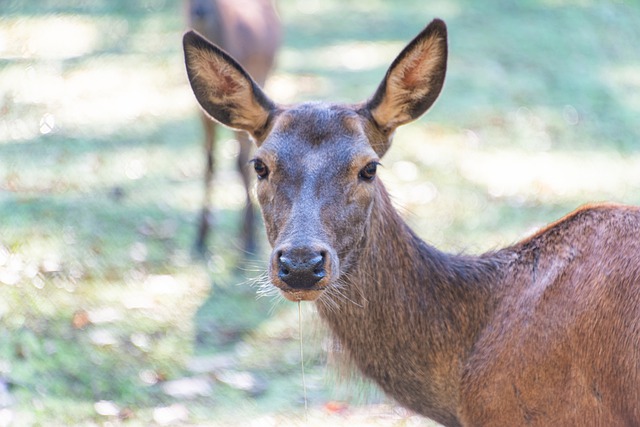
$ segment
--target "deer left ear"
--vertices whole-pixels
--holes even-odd
[[[239,64],[225,52],[211,43],[194,31],[188,31],[183,38],[185,61],[190,84],[195,95],[202,108],[215,120],[233,129],[248,131],[258,143],[276,106],[263,92],[257,84]]]
[[[393,62],[374,95],[367,103],[365,107],[378,126],[385,134],[389,134],[399,126],[414,120],[426,112],[436,100],[444,83],[447,59],[447,32],[445,23],[441,20],[435,19],[415,38],[411,41]]]

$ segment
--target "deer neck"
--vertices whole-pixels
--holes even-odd
[[[498,260],[492,256],[468,257],[446,254],[426,244],[415,235],[395,211],[383,186],[377,183],[379,194],[372,208],[370,226],[362,239],[359,258],[350,266],[340,287],[340,294],[333,297],[331,303],[318,303],[318,312],[328,324],[348,360],[367,376],[380,384],[384,390],[402,404],[438,421],[455,424],[455,409],[462,366],[479,332],[486,323],[495,304],[492,287],[497,281]],[[424,407],[430,408],[427,414]]]

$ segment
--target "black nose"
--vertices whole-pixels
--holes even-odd
[[[287,253],[281,253],[278,257],[278,264],[279,268],[278,275],[280,279],[293,289],[308,289],[312,287],[326,275],[325,268],[325,252],[316,252],[301,250],[303,251],[291,251]]]

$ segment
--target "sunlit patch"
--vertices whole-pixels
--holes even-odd
[[[111,401],[102,400],[94,403],[94,409],[98,415],[115,417],[120,413],[120,409],[115,403]]]
[[[296,10],[302,14],[306,14],[313,15],[326,10],[328,8],[329,2],[325,2],[321,0],[298,0],[295,4]]]
[[[158,383],[159,379],[157,373],[150,369],[142,369],[138,374],[139,379],[143,382],[143,384],[148,386],[152,386]]]
[[[304,75],[297,75],[281,73],[271,76],[265,85],[265,91],[271,96],[274,101],[285,104],[292,103],[297,100],[314,97],[322,97],[329,94],[332,87],[330,82],[326,79],[318,76]]]
[[[130,248],[129,253],[131,258],[134,262],[141,263],[147,260],[148,253],[148,249],[146,245],[142,242],[135,242]]]
[[[87,322],[94,325],[101,324],[108,324],[117,322],[122,320],[124,316],[123,311],[118,309],[114,307],[102,307],[85,312],[87,317]]]
[[[185,422],[189,419],[189,412],[185,405],[176,403],[168,406],[154,408],[153,413],[153,420],[158,424],[162,426],[170,425],[181,424]]]
[[[87,63],[86,67],[78,70],[66,76],[62,87],[64,95],[61,100],[57,114],[63,123],[78,126],[88,126],[101,132],[114,129],[118,126],[143,118],[161,117],[167,119],[193,112],[196,108],[193,100],[181,79],[173,78],[172,74],[162,67],[147,64],[142,65],[139,58],[131,58],[117,64],[105,59]]]
[[[493,152],[485,150],[470,152],[460,157],[460,170],[464,177],[476,183],[483,184],[492,197],[510,197],[516,195],[545,199],[571,194],[600,192],[613,194],[630,185],[640,187],[640,156],[630,156],[624,159],[604,153],[583,151],[579,152],[527,153],[516,150]]]
[[[213,392],[212,384],[210,379],[205,377],[194,377],[192,378],[181,378],[165,382],[162,385],[163,392],[169,396],[181,399],[192,399],[211,395]]]
[[[303,64],[310,69],[323,70],[337,70],[360,71],[378,68],[385,68],[397,53],[403,48],[404,42],[386,42],[373,43],[369,42],[344,42],[303,51],[284,49],[280,55],[281,61],[285,64],[294,64],[298,67]]]
[[[414,185],[410,186],[407,191],[407,204],[416,205],[425,205],[431,203],[438,195],[438,190],[436,186],[431,182],[424,182]]]
[[[245,201],[244,186],[236,180],[232,173],[221,174],[220,182],[225,182],[224,187],[226,191],[219,191],[214,194],[214,201],[213,199],[214,206],[217,206],[232,209],[238,209],[244,206]]]
[[[88,332],[90,341],[94,345],[98,347],[108,347],[117,346],[119,342],[118,339],[112,331],[108,329],[94,329]]]
[[[401,160],[393,163],[392,169],[395,175],[401,180],[406,182],[410,182],[416,180],[418,176],[418,169],[415,163],[407,160]]]
[[[136,180],[142,178],[146,174],[147,170],[146,163],[142,158],[137,157],[131,159],[126,163],[125,168],[125,173],[127,177],[132,180]]]
[[[16,58],[33,58],[62,59],[82,56],[96,49],[100,36],[94,20],[75,16],[58,15],[51,17],[42,17],[24,18],[6,21],[0,29],[0,57],[5,59]]]
[[[351,43],[346,43],[329,47],[327,52],[328,56],[335,58],[341,66],[348,70],[355,71],[373,69],[387,64],[389,55],[392,51],[396,51],[397,46],[392,43],[383,44],[366,42],[355,42]]]
[[[40,123],[40,133],[44,135],[50,133],[54,130],[55,126],[55,117],[52,113],[47,113],[41,118]]]
[[[18,63],[0,69],[0,93],[4,94],[3,103],[10,107],[11,114],[0,120],[0,141],[26,140],[64,128],[67,132],[89,133],[94,137],[115,132],[127,125],[149,123],[160,117],[165,120],[187,117],[197,111],[196,104],[184,78],[182,69],[169,68],[163,63],[150,63],[146,57],[133,55],[118,59],[117,63],[112,58],[100,56],[84,61],[81,67],[73,67],[63,73],[59,68],[42,62],[26,66]]]

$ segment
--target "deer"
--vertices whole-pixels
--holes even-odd
[[[184,0],[184,6],[189,28],[195,30],[234,56],[260,85],[264,85],[269,74],[274,66],[276,53],[281,43],[282,29],[280,21],[272,0]],[[217,132],[217,123],[204,114],[200,114],[204,132],[204,144],[206,161],[204,177],[204,196],[198,224],[195,248],[198,253],[205,253],[208,247],[207,241],[211,226],[211,201],[213,190],[213,180],[215,172],[215,144]],[[247,167],[253,146],[245,131],[236,131],[235,136],[239,144],[239,152],[237,158],[237,168],[241,175],[246,197],[245,201],[241,233],[242,248],[246,254],[253,254],[256,249],[256,216],[250,192],[252,181],[252,172]]]
[[[256,190],[272,252],[268,262],[269,281],[288,301],[313,303],[322,322],[327,325],[339,349],[360,374],[375,383],[400,405],[446,426],[639,426],[640,418],[640,208],[610,203],[586,205],[510,246],[478,255],[444,253],[419,238],[398,213],[376,171],[391,144],[396,129],[422,116],[433,105],[444,84],[448,56],[447,27],[443,21],[435,18],[397,55],[373,95],[364,102],[349,104],[307,102],[285,106],[274,103],[232,56],[190,31],[183,38],[186,69],[193,93],[205,112],[223,125],[249,132],[257,147],[252,163],[257,177]]]

